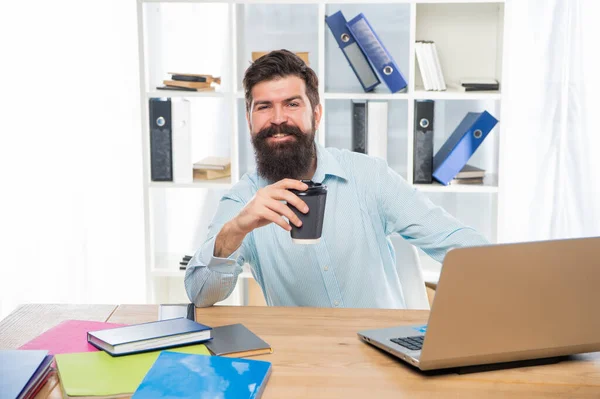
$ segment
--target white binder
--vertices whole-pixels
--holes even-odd
[[[190,115],[190,102],[182,98],[180,101],[172,100],[172,130],[173,174],[173,182],[180,183],[189,183],[193,182],[193,170],[191,148]]]
[[[368,155],[378,157],[387,161],[387,147],[388,125],[388,101],[367,101],[367,108],[368,119],[367,130],[367,147]]]

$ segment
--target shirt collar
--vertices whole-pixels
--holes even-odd
[[[312,179],[315,182],[322,183],[325,179],[327,175],[335,176],[345,180],[347,180],[347,175],[337,159],[325,148],[317,142],[315,142],[317,153],[317,168]]]
[[[325,148],[315,141],[317,156],[317,168],[312,179],[313,182],[323,183],[327,175],[335,176],[345,180],[348,180],[347,175],[337,159]],[[258,175],[258,179],[259,187],[265,187],[270,183],[260,175]]]

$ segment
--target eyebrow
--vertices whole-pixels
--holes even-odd
[[[302,97],[300,95],[296,95],[283,100],[284,103],[288,103],[292,101],[297,100],[303,101]],[[260,101],[258,101],[254,102],[254,107],[261,105],[267,105],[272,104],[272,101],[264,100]]]

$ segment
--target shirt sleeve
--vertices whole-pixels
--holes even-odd
[[[243,201],[232,195],[225,195],[220,201],[215,215],[208,229],[208,237],[202,246],[196,252],[188,264],[186,272],[184,285],[189,299],[198,307],[208,307],[227,298],[234,289],[239,275],[242,271],[242,265],[246,262],[250,262],[252,252],[250,246],[252,232],[245,237],[240,247],[227,258],[214,257],[214,248],[217,235],[225,224],[239,213],[244,205]]]
[[[482,234],[472,228],[464,225],[442,208],[432,203],[428,197],[419,191],[393,170],[383,160],[377,160],[378,180],[378,202],[379,210],[387,235],[396,232],[412,244],[421,249],[435,260],[442,262],[447,252],[452,248],[486,245],[490,243]]]

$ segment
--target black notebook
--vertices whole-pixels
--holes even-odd
[[[206,346],[213,355],[229,357],[244,357],[272,353],[272,349],[270,345],[256,335],[242,324],[236,324],[218,327],[214,327],[212,335],[213,339],[205,343]]]

